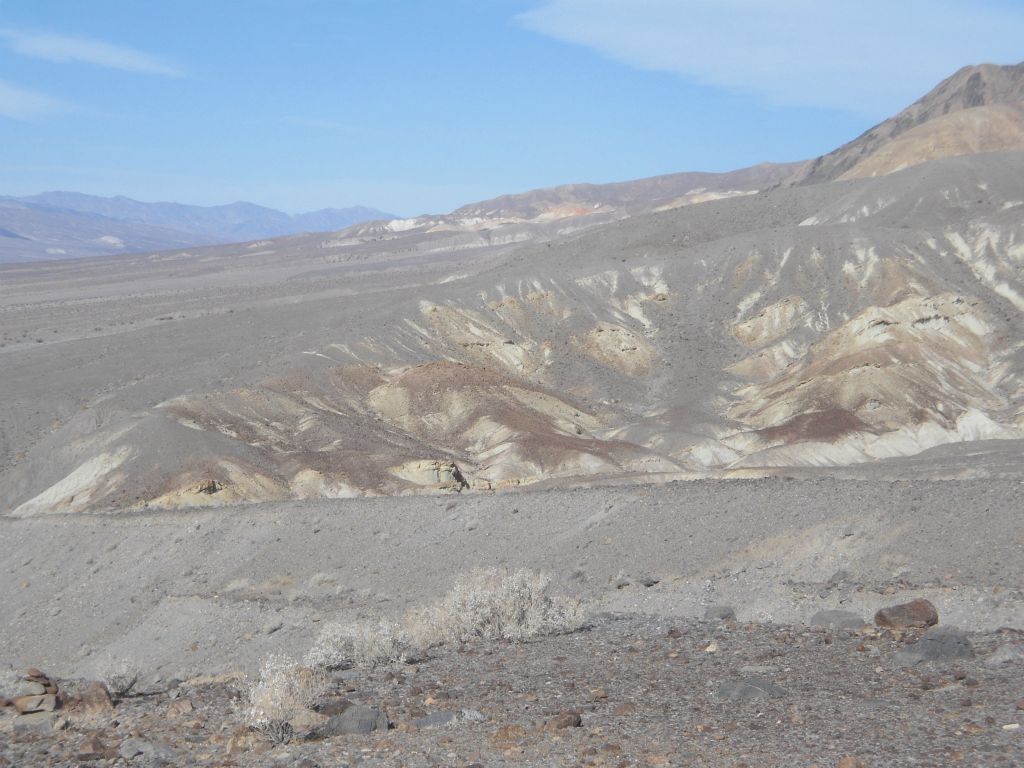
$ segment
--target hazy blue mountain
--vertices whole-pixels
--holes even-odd
[[[364,221],[396,218],[391,214],[368,207],[333,208],[293,215],[247,202],[208,207],[164,202],[148,203],[121,196],[108,198],[72,192],[54,191],[21,198],[0,198],[0,262],[26,261],[102,255],[244,241],[306,232],[339,230]]]

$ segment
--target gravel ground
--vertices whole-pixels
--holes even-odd
[[[729,621],[671,620],[633,615],[601,614],[585,631],[526,644],[479,642],[437,652],[419,663],[338,673],[322,707],[330,713],[354,703],[382,708],[392,728],[363,735],[340,735],[276,745],[240,725],[241,681],[172,683],[121,701],[113,712],[86,718],[69,713],[67,728],[50,735],[12,735],[13,716],[0,717],[0,765],[136,765],[227,766],[498,766],[502,765],[715,766],[1015,766],[1024,762],[1024,732],[1006,727],[1024,722],[1022,633],[1010,630],[970,634],[975,657],[903,667],[895,653],[917,639],[920,632],[899,633],[867,627],[858,631]],[[96,738],[111,758],[83,762]],[[997,651],[1018,648],[1016,660],[998,663]],[[773,693],[766,696],[733,684],[746,681]],[[555,729],[553,721],[572,723],[578,713],[580,726]],[[139,751],[131,761],[119,755]]]
[[[551,572],[558,590],[578,596],[598,610],[700,618],[708,604],[730,603],[741,621],[799,623],[823,609],[850,609],[869,619],[880,606],[921,596],[935,603],[943,620],[975,631],[1024,626],[1024,540],[1020,526],[1021,484],[1016,481],[883,482],[769,479],[757,481],[713,481],[517,493],[300,502],[197,511],[140,514],[52,516],[20,520],[0,518],[0,582],[7,621],[0,623],[0,665],[35,666],[62,677],[91,676],[107,656],[127,659],[150,674],[167,678],[252,670],[265,654],[284,651],[305,653],[324,621],[394,615],[445,593],[458,575],[477,567],[527,568]]]

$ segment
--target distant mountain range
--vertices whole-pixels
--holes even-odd
[[[759,165],[725,173],[678,173],[610,184],[572,184],[507,195],[466,205],[450,213],[403,219],[373,208],[326,209],[294,216],[250,203],[205,207],[168,203],[143,203],[124,197],[105,198],[69,192],[51,192],[24,198],[0,198],[0,263],[187,248],[203,245],[228,244],[309,232],[337,232],[324,246],[334,249],[394,239],[410,242],[416,237],[427,250],[478,247],[542,239],[650,212],[665,211],[723,198],[752,195],[767,189],[822,183],[836,180],[881,176],[936,159],[988,152],[1024,149],[1024,64],[1005,66],[987,64],[962,68],[908,108],[826,155],[802,162]]]
[[[369,207],[332,208],[294,215],[246,202],[207,207],[164,202],[148,203],[124,197],[101,197],[72,192],[55,191],[27,197],[0,197],[0,262],[28,261],[102,255],[236,242],[308,232],[339,230],[364,221],[394,219],[394,215]]]

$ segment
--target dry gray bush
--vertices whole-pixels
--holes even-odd
[[[482,569],[460,577],[451,590],[437,602],[423,609],[412,611],[405,618],[405,627],[415,647],[426,648],[450,642],[462,642],[474,639],[501,640],[521,642],[544,636],[569,633],[580,629],[584,623],[584,611],[580,600],[552,595],[550,591],[551,577],[547,574],[522,569],[512,572],[495,569]]]
[[[543,636],[573,632],[584,625],[584,610],[580,601],[550,594],[551,577],[546,574],[525,570],[512,572],[496,569],[476,570],[459,578],[449,593],[431,605],[408,612],[400,623],[381,620],[377,622],[333,623],[326,625],[305,658],[306,663],[315,668],[336,669],[354,666],[376,666],[416,657],[428,649],[446,643],[482,639],[521,642]]]
[[[99,680],[104,683],[112,696],[117,699],[127,696],[139,679],[140,670],[134,663],[126,659],[107,655],[96,666],[96,675]]]
[[[244,719],[247,725],[277,743],[287,743],[292,733],[290,722],[299,714],[315,706],[327,691],[329,684],[328,677],[324,672],[300,665],[287,656],[270,655],[262,662],[258,679],[248,682],[246,693],[247,705],[244,711]]]
[[[334,622],[325,625],[316,641],[305,657],[305,663],[316,669],[342,669],[354,666],[371,667],[405,660],[408,648],[408,640],[399,624],[382,619],[376,622],[361,621],[345,624]]]

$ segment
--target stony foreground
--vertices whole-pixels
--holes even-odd
[[[1010,629],[961,635],[942,624],[928,631],[934,660],[921,660],[921,630],[840,629],[844,616],[833,616],[832,627],[602,615],[585,631],[526,644],[476,643],[440,651],[416,663],[337,673],[319,715],[297,725],[289,743],[277,744],[241,724],[245,681],[226,677],[164,682],[109,706],[93,691],[80,698],[85,682],[60,681],[69,703],[65,709],[33,716],[0,715],[0,766],[122,765],[141,766],[495,766],[499,765],[716,766],[1015,766],[1024,761],[1024,633]]]

